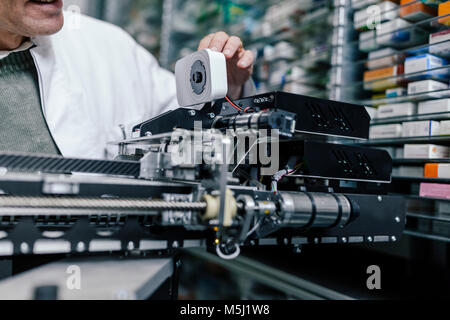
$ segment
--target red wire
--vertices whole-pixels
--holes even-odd
[[[226,96],[225,95],[226,100],[235,108],[240,111],[241,111],[243,110],[236,105]]]

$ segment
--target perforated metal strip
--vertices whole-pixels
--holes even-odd
[[[56,156],[34,155],[28,155],[0,153],[0,168],[4,168],[9,171],[18,172],[40,172],[62,174],[76,172],[106,174],[110,175],[131,176],[135,177],[139,176],[140,167],[140,163],[136,161],[123,161],[101,160],[80,159],[72,158],[65,158]]]

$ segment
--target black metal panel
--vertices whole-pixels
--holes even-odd
[[[238,100],[235,103],[244,108],[250,107],[257,110],[266,109],[277,108],[297,114],[297,124],[296,129],[302,132],[357,138],[368,139],[370,121],[370,117],[363,106],[300,95],[281,92],[272,92]],[[224,102],[225,107],[229,105],[228,102]]]
[[[9,171],[18,172],[43,172],[48,173],[63,174],[75,172],[128,176],[136,177],[139,176],[140,168],[140,163],[133,161],[119,161],[97,160],[85,159],[65,158],[57,156],[41,155],[20,154],[0,153],[0,168],[5,168]]]
[[[306,141],[304,145],[304,158],[306,174],[313,176],[328,177],[332,178],[365,180],[391,182],[392,160],[389,154],[384,150],[364,148],[342,145],[318,142]]]
[[[296,130],[306,133],[339,136],[345,137],[367,139],[369,130],[370,118],[367,112],[363,106],[322,99],[281,92],[273,92],[236,100],[235,104],[243,110],[250,110],[259,111],[267,109],[278,109],[293,113],[297,116]],[[166,113],[134,127],[133,131],[139,130],[142,137],[148,134],[157,134],[170,132],[175,128],[194,129],[194,121],[202,121],[202,128],[211,128],[215,116],[227,116],[239,113],[227,100],[218,100],[213,105],[207,104],[199,111],[184,108],[180,108]]]

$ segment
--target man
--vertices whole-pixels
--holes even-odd
[[[108,142],[123,139],[123,127],[128,135],[134,124],[153,117],[177,106],[174,75],[160,67],[155,58],[118,27],[87,17],[62,12],[63,0],[0,0],[0,151],[49,153],[75,157],[102,158],[114,156],[115,150],[111,148],[106,152]],[[229,96],[234,99],[239,98],[248,85],[254,59],[252,53],[244,49],[240,38],[227,36],[223,31],[206,36],[200,43],[199,49],[209,48],[224,53],[227,59]]]

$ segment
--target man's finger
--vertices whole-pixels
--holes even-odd
[[[251,50],[246,50],[244,54],[240,60],[238,62],[238,67],[245,69],[249,67],[253,64],[254,60],[254,56]]]
[[[229,38],[229,37],[226,33],[221,31],[214,34],[214,36],[210,43],[209,48],[214,51],[221,52],[222,52],[223,49]]]
[[[212,33],[208,35],[201,40],[199,46],[198,45],[198,50],[202,50],[208,48],[210,44],[212,39],[213,39],[215,34],[213,33]]]
[[[223,52],[227,59],[228,58],[232,58],[239,49],[242,48],[242,42],[239,38],[235,36],[231,36],[228,40],[223,50]]]

